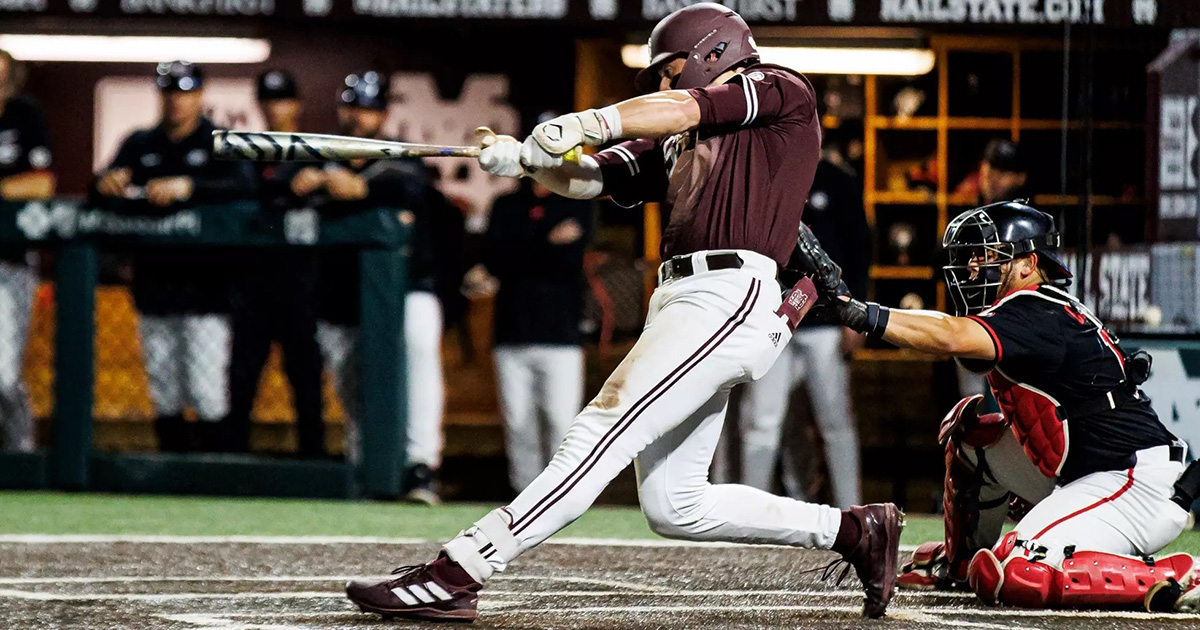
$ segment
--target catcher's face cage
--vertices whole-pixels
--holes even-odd
[[[977,313],[989,307],[996,301],[1002,281],[1001,267],[1014,259],[1017,253],[1014,244],[1000,241],[995,223],[982,208],[959,216],[947,228],[942,243],[947,259],[943,271],[949,293],[958,317]]]

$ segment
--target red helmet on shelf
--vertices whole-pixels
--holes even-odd
[[[678,90],[708,86],[717,76],[749,60],[758,61],[758,52],[748,25],[736,12],[718,3],[703,2],[677,10],[663,18],[654,28],[649,39],[650,64],[637,75],[636,86],[643,93],[658,91],[660,82],[659,73],[662,66],[678,58],[687,58],[675,86]]]

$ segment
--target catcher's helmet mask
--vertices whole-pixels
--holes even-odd
[[[946,259],[943,271],[949,293],[958,316],[975,314],[991,306],[998,300],[1003,278],[1002,267],[1018,258],[1037,253],[1039,267],[1049,280],[1068,285],[1072,274],[1060,260],[1056,251],[1061,245],[1061,238],[1051,216],[1019,201],[992,204],[967,211],[956,217],[947,227],[942,244]]]

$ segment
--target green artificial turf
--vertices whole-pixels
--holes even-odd
[[[319,536],[363,536],[444,540],[474,522],[492,507],[478,504],[454,504],[434,508],[394,503],[332,501],[58,493],[50,492],[0,492],[0,534],[81,534]],[[655,539],[637,508],[595,507],[564,531],[561,536],[588,538]],[[912,545],[942,537],[941,517],[908,515],[902,543]],[[1187,531],[1165,551],[1186,551],[1200,556],[1200,531]]]

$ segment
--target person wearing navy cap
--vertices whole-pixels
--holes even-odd
[[[405,305],[405,329],[408,369],[408,469],[399,492],[415,502],[435,503],[439,500],[434,488],[434,474],[440,464],[442,445],[442,416],[444,392],[440,355],[443,315],[438,289],[457,291],[462,277],[440,280],[435,253],[446,253],[457,258],[458,250],[439,245],[457,234],[461,242],[461,215],[430,184],[428,172],[420,160],[358,160],[302,169],[291,182],[291,191],[328,216],[382,207],[400,208],[402,220],[413,223],[413,250],[409,264],[409,288]],[[318,339],[348,416],[346,450],[350,459],[358,456],[356,358],[358,311],[357,256],[334,252],[323,256],[321,268]],[[389,83],[386,76],[374,70],[349,74],[337,94],[339,134],[374,139],[383,138],[382,128],[387,114]],[[441,228],[457,217],[458,227]]]
[[[230,368],[230,408],[224,442],[230,450],[245,451],[250,449],[251,412],[263,367],[267,361],[272,341],[278,341],[283,353],[283,367],[293,393],[299,454],[308,457],[325,456],[325,429],[322,416],[321,384],[322,360],[316,337],[316,287],[318,256],[311,247],[292,247],[250,250],[243,253],[244,263],[233,285],[232,302],[233,341]],[[273,69],[260,74],[257,80],[256,96],[270,132],[298,132],[301,112],[300,94],[294,77],[287,70]],[[290,182],[303,165],[295,162],[257,164],[259,195],[264,223],[274,230],[283,230],[289,216],[296,217],[309,213],[290,191]]]
[[[298,87],[292,74],[286,70],[275,69],[261,73],[257,79],[256,98],[266,120],[269,131],[299,131],[299,123],[302,107]]]
[[[30,264],[29,253],[21,245],[7,244],[0,248],[0,449],[21,452],[32,452],[36,447],[34,419],[28,393],[22,374],[22,366],[32,314],[32,306],[38,282],[35,266]],[[22,92],[25,67],[4,50],[0,50],[0,202],[16,203],[50,199],[55,194],[56,184],[49,135],[40,104]]]
[[[156,412],[155,427],[161,450],[191,450],[194,440],[182,415],[190,407],[200,421],[195,432],[207,435],[215,433],[228,411],[228,374],[230,345],[229,298],[231,262],[227,253],[177,248],[139,248],[133,255],[133,292],[152,402]],[[193,206],[225,203],[253,198],[255,187],[252,168],[245,162],[214,160],[212,154],[214,123],[203,115],[204,74],[199,66],[185,61],[159,63],[153,76],[161,97],[161,120],[155,127],[133,131],[122,143],[110,165],[98,173],[91,192],[93,203],[121,211],[153,216],[169,215]]]

